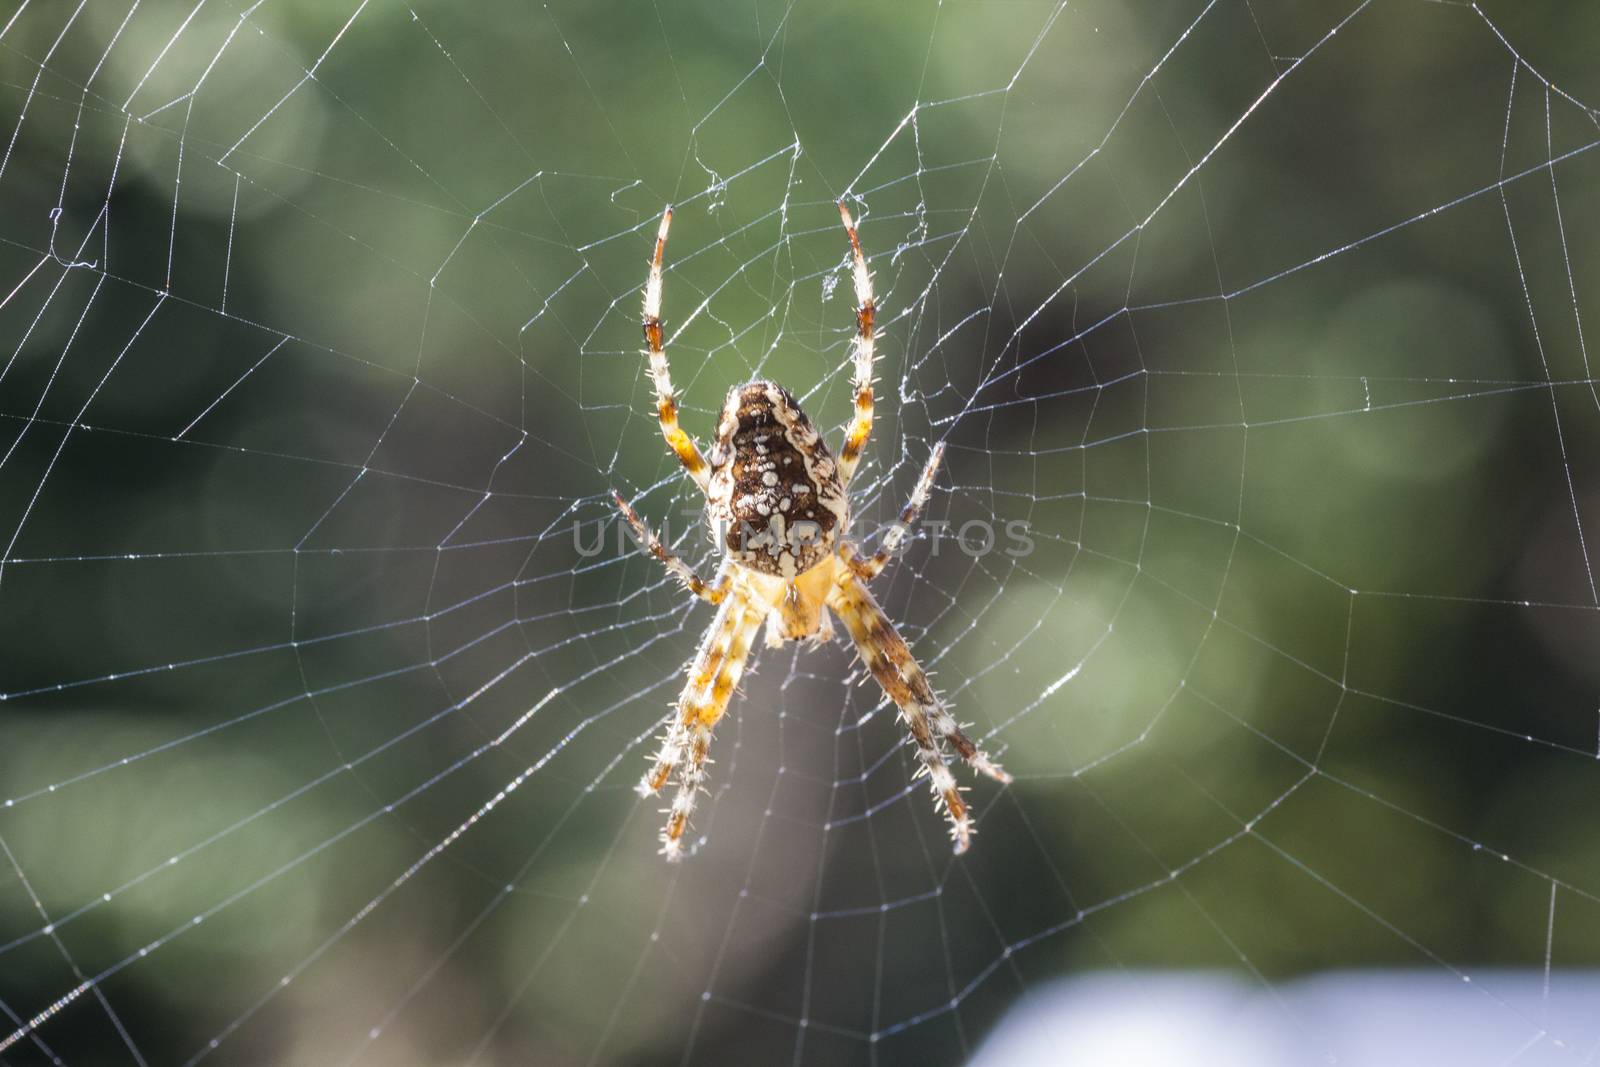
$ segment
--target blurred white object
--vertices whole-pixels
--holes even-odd
[[[979,1067],[1066,1065],[1134,1067],[1270,1067],[1310,1064],[1343,1064],[1355,1067],[1600,1064],[1600,971],[1479,971],[1467,979],[1445,969],[1417,971],[1337,971],[1269,987],[1224,973],[1128,972],[1095,974],[1049,983],[1020,1000],[977,1050],[972,1062]]]

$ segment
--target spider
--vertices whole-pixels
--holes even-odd
[[[693,594],[717,606],[715,617],[697,648],[658,755],[637,788],[641,796],[656,795],[677,771],[678,788],[659,840],[669,861],[681,858],[683,838],[704,780],[712,732],[727,709],[762,622],[768,648],[808,638],[820,643],[833,639],[830,611],[844,621],[862,661],[900,713],[921,764],[915,777],[928,776],[936,801],[948,820],[956,854],[966,851],[974,831],[970,812],[945,758],[946,742],[972,768],[1004,784],[1013,780],[968,737],[940,699],[905,642],[868,588],[897,550],[926,502],[942,458],[943,444],[935,445],[907,505],[875,554],[864,557],[845,537],[849,522],[848,488],[872,426],[875,296],[854,222],[843,200],[837,205],[852,251],[857,330],[853,340],[854,415],[837,459],[791,393],[774,381],[754,380],[729,390],[708,462],[678,422],[678,405],[669,371],[661,319],[663,255],[673,214],[669,205],[661,219],[644,291],[643,325],[659,423],[666,442],[707,501],[707,513],[724,554],[715,577],[708,583],[664,545],[619,493],[612,496],[638,541]]]

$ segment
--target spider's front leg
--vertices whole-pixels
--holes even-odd
[[[681,841],[705,778],[705,770],[712,733],[727,708],[744,669],[755,633],[770,607],[759,602],[741,584],[724,599],[691,664],[660,754],[637,788],[645,796],[658,792],[677,769],[680,785],[661,835],[662,853],[671,861],[681,858]]]
[[[912,655],[906,643],[853,568],[844,568],[828,603],[849,629],[861,657],[884,691],[895,703],[918,750],[919,775],[928,775],[938,803],[942,804],[948,817],[957,855],[967,850],[973,830],[969,810],[947,764],[942,745],[947,741],[960,757],[974,769],[1004,784],[1013,780],[966,735],[933,690],[927,676]]]

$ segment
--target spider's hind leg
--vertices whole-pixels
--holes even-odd
[[[853,373],[854,415],[837,461],[839,482],[847,487],[853,477],[872,427],[874,406],[872,374],[875,355],[876,301],[866,260],[861,247],[855,224],[844,201],[839,200],[838,209],[851,246],[853,287],[857,303],[857,332],[852,342],[853,354]]]
[[[672,217],[671,206],[665,209],[660,222],[644,293],[642,323],[649,361],[649,371],[656,395],[658,421],[665,440],[702,493],[707,493],[709,484],[709,469],[697,446],[679,424],[677,399],[671,379],[665,348],[665,335],[661,317],[663,286],[662,269],[665,247]]]

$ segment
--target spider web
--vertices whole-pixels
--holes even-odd
[[[1600,961],[1600,861],[1587,816],[1596,801],[1600,399],[1585,334],[1600,301],[1600,102],[1587,9],[1422,0],[712,5],[450,4],[24,1],[0,27],[0,973],[0,1063],[960,1062],[1013,1004],[1062,975],[1226,968],[1267,994],[1307,1060],[1344,1054],[1345,1035],[1275,993],[1297,974],[1388,965],[1502,1027],[1483,1061],[1591,1062],[1600,1023],[1554,1022],[1546,1007]],[[758,375],[783,381],[827,428],[846,418],[852,309],[839,196],[859,218],[880,303],[878,422],[853,494],[857,535],[873,544],[939,440],[949,449],[922,534],[878,582],[880,597],[959,714],[1018,781],[969,781],[980,834],[956,859],[895,720],[846,647],[762,649],[718,735],[688,862],[669,867],[655,854],[660,804],[631,792],[709,613],[648,559],[617,549],[608,489],[621,489],[703,574],[715,568],[692,489],[660,442],[638,345],[638,293],[661,205],[676,205],[664,306],[686,427],[704,443],[727,386]],[[1541,983],[1534,1008],[1507,992],[1519,972]]]

